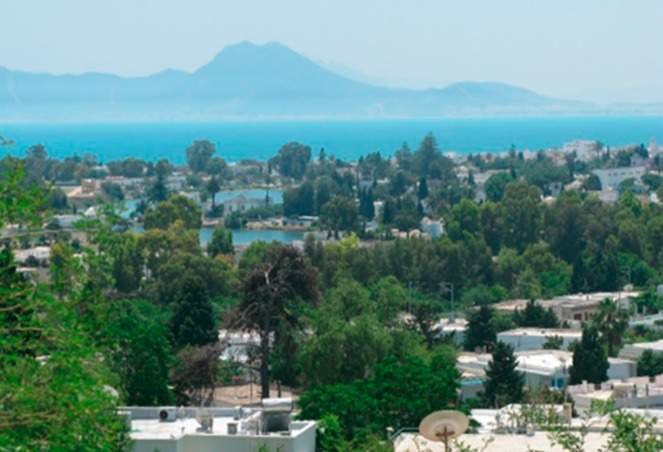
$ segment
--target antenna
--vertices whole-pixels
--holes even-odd
[[[426,416],[421,422],[419,426],[419,433],[425,438],[434,442],[443,442],[445,447],[445,452],[449,452],[449,447],[448,443],[450,439],[456,438],[463,434],[467,429],[469,425],[469,419],[459,411],[445,410],[434,412]]]

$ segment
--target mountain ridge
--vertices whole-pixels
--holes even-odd
[[[0,66],[0,118],[24,117],[59,120],[79,117],[87,119],[102,120],[112,117],[164,119],[169,118],[217,119],[230,116],[246,117],[257,116],[290,117],[306,116],[413,117],[450,115],[470,112],[533,112],[572,107],[574,103],[543,96],[525,88],[499,82],[459,82],[443,87],[420,90],[379,86],[355,80],[336,73],[278,42],[271,42],[261,45],[243,41],[222,49],[210,61],[191,72],[171,69],[140,77],[124,77],[114,74],[94,72],[56,75],[42,72],[15,71]]]

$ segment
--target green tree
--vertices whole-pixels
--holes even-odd
[[[47,288],[39,284],[28,284],[18,273],[10,251],[6,248],[0,252],[0,400],[0,443],[5,450],[69,450],[74,443],[80,450],[123,450],[129,447],[127,431],[116,411],[117,401],[105,388],[112,380],[106,364],[100,359],[81,317],[72,304],[67,293],[62,292],[56,301]],[[24,169],[17,165],[17,172],[0,175],[0,227],[7,223],[38,224],[44,194],[23,185]]]
[[[111,369],[120,377],[120,388],[128,405],[172,405],[174,399],[169,386],[168,371],[174,360],[165,325],[163,312],[149,302],[141,300],[121,300],[111,304],[101,335],[109,341]]]
[[[417,195],[419,200],[422,200],[427,198],[429,193],[426,177],[421,177],[419,181]]]
[[[304,175],[308,164],[311,158],[311,151],[310,147],[296,142],[290,142],[280,148],[277,155],[270,160],[270,165],[277,167],[279,171],[283,176],[293,178],[297,180],[301,179]]]
[[[206,186],[206,190],[210,197],[212,202],[212,210],[214,210],[216,205],[215,199],[216,195],[221,189],[220,185],[216,177],[212,176],[209,180]]]
[[[654,352],[651,350],[645,350],[638,360],[637,365],[637,376],[654,376],[663,374],[663,352]]]
[[[497,202],[501,201],[504,195],[505,189],[507,185],[513,181],[512,176],[507,172],[501,172],[491,175],[486,181],[484,189],[488,200],[493,202]]]
[[[218,336],[211,302],[205,282],[199,277],[187,274],[177,283],[177,290],[173,298],[172,315],[170,321],[171,334],[175,345],[179,348],[189,345],[203,345],[215,342]]]
[[[70,291],[74,283],[75,276],[79,269],[78,262],[71,247],[65,242],[59,241],[51,246],[50,261],[50,270],[51,282],[54,292],[61,296]]]
[[[542,347],[545,350],[549,349],[556,350],[562,349],[563,345],[563,339],[562,337],[557,335],[553,335],[548,337]]]
[[[528,245],[537,241],[539,237],[541,222],[541,210],[540,195],[537,188],[529,185],[525,182],[512,182],[506,186],[504,197],[502,201],[504,234],[504,244],[521,251]]]
[[[321,223],[328,231],[333,232],[334,237],[339,238],[339,231],[352,231],[356,230],[358,221],[358,213],[356,204],[354,199],[338,195],[322,207],[320,218]]]
[[[454,405],[459,384],[459,374],[455,367],[455,357],[453,352],[444,350],[427,359],[409,355],[401,358],[389,357],[385,359],[377,366],[373,377],[344,384],[321,385],[311,389],[302,394],[299,404],[301,408],[300,417],[306,419],[318,419],[328,416],[336,416],[346,440],[370,433],[382,434],[388,426],[416,425],[430,412]]]
[[[518,364],[511,345],[498,341],[492,353],[492,358],[486,370],[486,381],[484,384],[484,397],[488,405],[492,407],[500,407],[512,403],[519,403],[523,397],[524,376],[517,369]]]
[[[516,310],[514,314],[514,320],[517,325],[521,327],[530,327],[553,328],[559,327],[559,322],[556,315],[554,313],[549,307],[547,310],[533,300],[529,300],[522,312]]]
[[[494,315],[493,309],[486,305],[482,305],[478,310],[471,314],[469,319],[465,336],[464,346],[465,350],[473,351],[478,348],[491,350],[495,344],[496,340],[496,333],[492,319]]]
[[[139,240],[134,234],[126,233],[118,236],[118,242],[113,248],[113,260],[112,273],[115,283],[115,287],[119,292],[128,293],[138,290],[143,276],[143,272],[144,260]]]
[[[207,246],[207,252],[209,256],[214,257],[220,254],[226,254],[230,255],[234,254],[233,240],[231,231],[224,228],[215,228],[211,239]]]
[[[144,221],[145,230],[155,228],[166,229],[177,221],[182,221],[183,225],[186,229],[198,229],[202,226],[201,212],[200,208],[191,200],[181,195],[174,195],[167,200],[156,205],[156,206],[149,208],[145,214]]]
[[[576,343],[573,348],[573,363],[569,373],[569,384],[578,384],[583,381],[587,381],[591,383],[600,383],[608,379],[607,372],[609,365],[607,356],[603,347],[599,339],[599,334],[595,326],[589,325],[585,325],[583,329],[581,341]]]
[[[592,319],[600,335],[601,342],[605,344],[608,356],[613,357],[617,354],[623,343],[623,337],[628,325],[629,313],[621,308],[613,299],[605,299],[600,303],[597,311]]]
[[[196,140],[187,148],[186,153],[187,163],[190,169],[195,172],[203,172],[206,170],[211,158],[216,151],[215,145],[209,141],[205,140]]]

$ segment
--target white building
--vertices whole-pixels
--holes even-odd
[[[565,143],[562,149],[564,154],[570,154],[576,152],[576,160],[587,162],[600,157],[601,155],[601,146],[599,142],[594,140],[577,140],[567,143]]]
[[[421,231],[429,235],[430,237],[435,238],[442,236],[444,233],[444,225],[442,221],[438,220],[432,220],[428,217],[424,217],[420,223],[420,227]]]
[[[49,262],[51,249],[50,246],[36,246],[36,247],[25,249],[19,249],[13,250],[14,258],[15,261],[20,264],[25,264],[31,257],[37,260],[41,264],[45,264]]]
[[[534,387],[542,385],[558,388],[563,388],[566,384],[573,361],[573,355],[570,351],[554,350],[538,350],[532,351],[515,352],[515,355],[518,363],[517,370],[523,373],[526,385]],[[458,356],[457,367],[462,372],[467,371],[477,377],[481,376],[480,372],[485,372],[492,358],[492,354],[486,353],[479,354],[473,353],[462,353]],[[613,379],[632,378],[636,373],[636,363],[632,361],[618,358],[609,358],[608,378]]]
[[[452,339],[456,344],[460,346],[464,343],[465,333],[468,323],[466,319],[458,318],[443,318],[433,326],[433,330],[437,331],[438,338],[447,337]]]
[[[53,215],[53,219],[61,228],[65,229],[69,229],[73,228],[75,223],[83,218],[81,215],[73,214],[63,214],[61,215]]]
[[[663,408],[663,374],[655,377],[637,377],[619,380],[610,380],[597,385],[584,383],[567,387],[567,392],[574,401],[576,410],[581,414],[588,411],[593,401],[612,401],[616,409],[629,408]]]
[[[265,199],[248,198],[242,194],[234,198],[223,202],[224,208],[224,216],[227,216],[235,212],[244,212],[253,208],[265,207],[266,203]]]
[[[634,167],[625,167],[606,169],[601,169],[593,170],[592,173],[598,177],[601,183],[601,186],[603,190],[610,188],[617,189],[620,183],[628,179],[634,179],[639,180],[646,172],[646,167],[642,166],[636,166]]]
[[[503,342],[512,346],[515,351],[541,350],[546,342],[551,338],[558,337],[562,340],[561,348],[567,350],[572,342],[581,340],[582,334],[581,330],[573,329],[535,328],[518,328],[498,333],[497,340]]]
[[[316,423],[312,421],[295,421],[291,419],[291,402],[287,399],[265,399],[260,409],[210,407],[206,408],[146,407],[124,407],[119,410],[131,424],[130,437],[133,443],[132,452],[219,452],[254,452],[258,450],[266,450],[272,452],[315,452]]]
[[[597,310],[600,303],[605,299],[610,299],[615,301],[624,309],[628,309],[632,299],[640,295],[640,292],[634,291],[624,291],[620,292],[601,292],[582,294],[572,294],[560,296],[550,299],[542,300],[544,299],[536,300],[537,304],[545,308],[550,308],[561,322],[566,321],[570,323],[577,323],[589,320]],[[529,300],[521,299],[514,300],[509,300],[495,304],[494,307],[499,311],[512,313],[516,310],[524,310]]]
[[[654,352],[663,352],[663,340],[657,340],[659,341],[637,343],[624,345],[622,349],[619,354],[623,358],[636,360],[639,359],[642,354],[647,350]]]

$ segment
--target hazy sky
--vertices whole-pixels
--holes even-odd
[[[0,0],[0,66],[16,69],[62,73],[96,71],[130,75],[149,74],[169,67],[192,70],[208,61],[224,46],[247,39],[255,42],[278,41],[315,60],[384,84],[415,87],[438,86],[461,80],[490,80],[517,84],[551,96],[598,101],[663,101],[663,0],[453,0],[378,1],[368,0],[262,0],[179,0]]]

